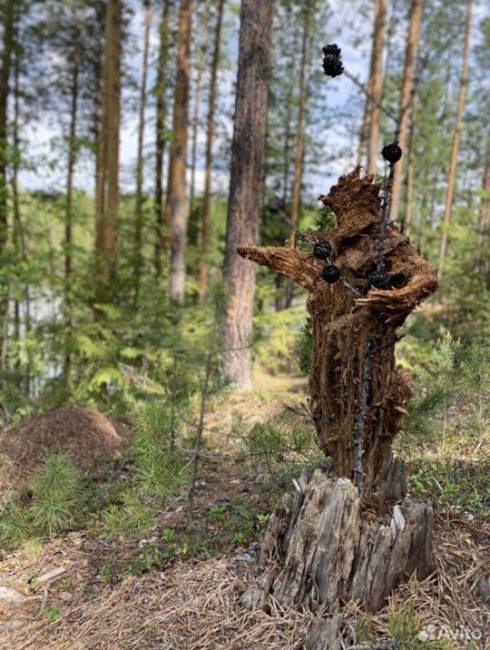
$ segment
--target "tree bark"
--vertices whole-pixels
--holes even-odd
[[[7,151],[8,147],[7,136],[9,85],[11,70],[12,53],[14,48],[15,36],[15,0],[8,0],[4,3],[3,18],[3,50],[1,58],[0,81],[0,254],[4,249],[7,241],[8,233],[8,217],[7,196],[8,192],[7,175]]]
[[[406,145],[407,131],[410,107],[414,82],[414,74],[415,64],[420,38],[422,15],[422,0],[412,0],[410,14],[402,85],[399,108],[399,120],[397,134],[399,144],[403,151]],[[403,157],[399,164],[394,167],[394,173],[391,202],[390,220],[396,222],[399,216],[404,157]]]
[[[449,230],[456,180],[463,117],[465,105],[466,90],[468,82],[468,75],[471,31],[473,0],[467,0],[467,9],[462,66],[457,103],[454,135],[452,145],[448,175],[447,188],[439,251],[438,276],[440,279],[443,274],[444,264],[447,253]]]
[[[379,154],[378,147],[381,111],[379,107],[382,99],[383,81],[383,52],[385,28],[388,0],[376,0],[375,5],[375,15],[373,41],[370,75],[370,88],[372,96],[375,101],[371,103],[369,137],[367,170],[369,174],[376,174],[376,165]]]
[[[148,66],[152,20],[153,18],[153,9],[151,0],[145,0],[145,16],[143,46],[143,54],[140,93],[138,136],[136,171],[135,209],[134,216],[135,229],[134,234],[133,267],[133,276],[135,284],[135,289],[134,304],[137,305],[141,280],[142,264],[143,213],[143,185],[144,163],[145,116],[146,109]]]
[[[170,0],[164,0],[159,33],[160,38],[156,84],[156,124],[155,177],[155,224],[156,228],[155,251],[155,276],[160,279],[162,272],[162,254],[165,247],[163,189],[163,163],[166,144],[166,123],[167,111],[165,95],[167,65],[168,63],[169,27]]]
[[[345,602],[354,601],[368,611],[375,612],[382,608],[388,596],[399,583],[415,574],[420,579],[426,578],[434,569],[432,550],[432,507],[405,499],[399,504],[395,504],[390,514],[383,517],[365,516],[358,490],[349,479],[329,477],[328,473],[317,470],[310,479],[306,472],[297,483],[296,493],[284,497],[272,516],[262,545],[258,568],[260,573],[258,580],[247,589],[242,597],[242,605],[249,609],[268,609],[270,596],[284,608],[294,607],[315,611],[319,609],[335,607],[339,600]]]
[[[262,194],[268,94],[268,84],[271,54],[272,0],[242,0],[237,86],[232,151],[224,269],[224,277],[228,300],[224,317],[224,373],[233,385],[242,390],[251,386],[251,357],[250,346],[255,288],[255,268],[236,256],[235,249],[238,243],[253,245],[258,241],[260,202]]]
[[[105,302],[110,299],[116,270],[118,235],[117,222],[119,195],[119,154],[121,47],[121,0],[108,0],[106,13],[104,66],[103,77],[101,128],[100,132],[99,171],[97,182],[96,209],[97,214],[96,235],[96,302]]]
[[[198,140],[201,106],[202,84],[206,60],[207,46],[207,33],[209,17],[209,4],[205,3],[196,32],[199,36],[195,48],[196,52],[195,65],[197,71],[194,89],[194,104],[192,122],[191,146],[190,181],[189,214],[193,214],[195,205]]]
[[[309,381],[309,408],[320,446],[328,460],[328,475],[319,471],[301,483],[294,498],[286,496],[269,524],[260,559],[263,576],[246,593],[243,603],[250,607],[266,607],[270,592],[282,606],[303,606],[314,610],[320,605],[332,606],[337,600],[356,600],[369,609],[377,610],[397,583],[415,571],[422,578],[432,571],[431,538],[432,511],[429,506],[412,504],[406,497],[403,467],[392,458],[391,443],[400,429],[411,392],[411,371],[396,367],[395,354],[396,332],[416,306],[437,288],[436,271],[411,246],[407,238],[391,223],[387,225],[384,237],[381,225],[380,186],[370,175],[360,178],[358,168],[340,180],[321,201],[336,213],[337,226],[329,238],[332,262],[341,270],[341,280],[329,284],[321,277],[325,265],[310,252],[287,248],[238,247],[239,255],[287,275],[308,291],[307,305],[312,325],[312,360]],[[367,277],[378,264],[381,241],[384,265],[391,277],[389,289],[373,289]],[[324,233],[308,233],[311,242],[327,241]]]
[[[303,32],[302,36],[300,70],[299,89],[299,99],[296,126],[295,159],[294,157],[294,176],[290,216],[293,225],[290,237],[290,244],[294,249],[296,245],[296,233],[299,222],[301,203],[301,193],[304,165],[304,143],[305,139],[304,126],[304,121],[306,102],[306,75],[310,21],[311,0],[308,0],[303,10]],[[290,307],[293,299],[293,282],[286,279],[285,304],[286,308]]]
[[[290,216],[293,226],[291,234],[291,247],[296,247],[296,232],[299,221],[301,198],[301,188],[303,175],[304,153],[304,120],[306,101],[306,74],[310,20],[310,8],[311,0],[308,0],[303,10],[303,29],[301,51],[300,73],[299,86],[299,100],[296,127],[295,158],[294,163],[294,178]]]
[[[209,92],[206,137],[205,170],[205,176],[203,202],[201,222],[201,254],[199,272],[199,294],[201,303],[206,299],[208,287],[209,263],[210,210],[211,205],[213,150],[213,145],[215,129],[215,118],[217,91],[217,80],[220,56],[221,36],[225,0],[219,0],[217,11],[216,25],[214,35],[214,45],[212,59]]]
[[[373,347],[371,386],[363,430],[363,488],[368,494],[385,464],[393,438],[399,430],[404,409],[410,395],[410,377],[406,369],[397,371],[394,353],[396,330],[417,305],[434,291],[437,285],[434,270],[410,245],[407,238],[393,225],[388,225],[384,245],[384,261],[397,287],[389,290],[370,289],[366,277],[377,261],[380,231],[379,218],[379,184],[373,183],[371,175],[360,179],[357,170],[341,179],[321,201],[336,212],[338,226],[329,241],[333,251],[332,257],[348,282],[360,295],[348,291],[342,283],[328,284],[321,278],[323,264],[308,252],[287,248],[259,248],[252,246],[240,246],[238,250],[241,256],[279,271],[308,290],[308,306],[313,326],[313,358],[309,384],[311,411],[321,448],[333,460],[335,472],[340,476],[355,478],[355,433],[358,414],[357,407],[363,394],[362,377],[369,345]]]
[[[192,33],[192,0],[180,0],[177,70],[175,88],[173,118],[173,138],[170,155],[167,197],[165,210],[167,222],[170,228],[170,260],[169,293],[171,298],[182,303],[185,297],[186,271],[185,262],[187,242],[186,174],[188,113],[189,107],[190,64],[190,53]]]
[[[64,308],[65,348],[63,366],[63,381],[65,388],[69,383],[70,379],[71,361],[69,338],[72,325],[71,290],[72,260],[73,228],[73,187],[75,168],[77,157],[77,133],[80,65],[80,14],[78,9],[75,9],[73,18],[74,22],[73,39],[73,57],[71,73],[70,122],[68,140],[65,216],[64,251]]]
[[[487,144],[486,148],[482,184],[482,193],[479,211],[478,224],[478,250],[476,270],[482,275],[485,280],[487,288],[490,288],[490,137],[487,137]]]
[[[401,225],[401,230],[407,237],[411,236],[412,229],[413,213],[414,187],[414,160],[415,156],[414,147],[414,142],[416,118],[417,106],[417,95],[413,96],[410,120],[410,126],[408,144],[408,156],[406,182],[406,201],[405,216]]]

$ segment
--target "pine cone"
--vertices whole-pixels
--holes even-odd
[[[331,247],[328,241],[323,241],[315,244],[313,250],[313,255],[318,259],[322,260],[326,260],[330,256],[331,252]]]
[[[334,265],[327,265],[323,270],[321,276],[323,280],[330,284],[337,282],[340,279],[341,273],[340,269]]]
[[[402,150],[397,141],[383,147],[382,152],[381,152],[384,159],[391,164],[394,164],[400,160],[402,156]]]
[[[375,270],[368,274],[368,278],[369,284],[375,288],[380,289],[387,289],[390,287],[392,279],[390,274],[384,270],[382,271]]]
[[[344,69],[341,58],[341,49],[335,44],[329,44],[322,48],[324,54],[323,63],[323,67],[324,73],[328,76],[335,77],[340,75],[343,73]]]

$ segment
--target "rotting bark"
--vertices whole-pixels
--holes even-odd
[[[407,238],[392,224],[387,224],[384,245],[384,263],[398,288],[386,290],[368,289],[367,274],[377,265],[380,224],[380,187],[370,175],[360,178],[357,170],[341,178],[327,196],[320,197],[323,203],[333,209],[337,217],[337,226],[329,240],[333,250],[332,258],[343,273],[343,278],[362,295],[357,297],[340,283],[326,284],[320,276],[324,264],[309,252],[285,248],[239,247],[238,252],[244,257],[282,273],[308,290],[307,306],[313,322],[313,357],[309,383],[311,411],[322,451],[333,459],[334,469],[338,475],[353,478],[354,460],[352,435],[367,344],[372,340],[376,350],[373,366],[371,393],[365,419],[364,442],[365,487],[369,491],[383,467],[393,439],[399,430],[410,392],[409,371],[396,369],[394,351],[396,330],[419,303],[433,292],[437,286],[434,268],[411,247]]]
[[[386,598],[400,582],[415,573],[419,579],[425,578],[434,570],[431,532],[433,516],[431,507],[406,499],[382,519],[363,511],[358,489],[346,478],[331,478],[320,470],[316,470],[311,479],[304,474],[297,483],[298,488],[293,495],[285,495],[271,518],[261,549],[259,564],[262,574],[242,595],[242,605],[249,609],[267,609],[270,595],[285,608],[301,606],[314,612],[320,608],[335,608],[338,601],[355,601],[368,611],[378,611],[383,605]]]
[[[320,447],[331,460],[332,477],[316,472],[311,483],[306,479],[297,494],[285,497],[269,525],[259,566],[265,570],[257,585],[250,588],[244,597],[244,605],[265,607],[269,592],[284,606],[299,605],[315,609],[319,604],[331,606],[338,599],[359,601],[366,608],[377,610],[397,583],[414,572],[424,578],[432,569],[431,542],[432,510],[423,504],[416,505],[405,499],[406,489],[402,467],[391,455],[391,443],[400,429],[411,392],[411,371],[396,368],[395,353],[396,331],[418,304],[437,288],[436,271],[413,248],[396,226],[387,222],[384,234],[379,184],[370,176],[360,177],[358,168],[340,180],[321,201],[335,212],[338,224],[328,238],[332,251],[330,259],[342,272],[342,281],[329,285],[321,277],[324,264],[310,252],[287,248],[239,247],[240,255],[287,276],[308,290],[307,307],[311,317],[313,337],[312,361],[309,381],[310,409]],[[380,242],[382,242],[382,265],[391,276],[391,288],[382,290],[370,287],[366,276],[380,266]],[[305,239],[319,242],[328,239],[322,233],[307,233]]]

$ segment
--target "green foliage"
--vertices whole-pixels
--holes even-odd
[[[102,523],[103,521],[102,535],[110,539],[116,539],[122,536],[133,536],[146,534],[154,524],[154,511],[142,501],[139,495],[133,490],[129,489],[123,496],[123,501],[122,505],[113,504],[102,512]]]
[[[404,424],[404,429],[407,433],[417,436],[429,436],[431,432],[431,419],[441,409],[445,419],[450,398],[456,392],[460,371],[456,365],[461,348],[460,342],[453,339],[448,332],[432,349],[427,355],[422,364],[418,365],[414,370],[417,382],[413,397],[409,403],[408,410],[408,416]]]
[[[388,627],[393,640],[403,648],[411,646],[404,645],[416,639],[420,626],[413,609],[410,605],[398,607],[391,603],[388,612]]]
[[[0,515],[0,546],[5,547],[11,547],[16,548],[28,540],[32,533],[32,518],[29,509],[16,502],[13,502],[4,507]]]
[[[357,619],[356,623],[355,632],[355,637],[356,643],[361,644],[371,644],[376,641],[375,625],[372,617],[366,614],[361,614]]]
[[[305,317],[305,310],[302,306],[276,312],[260,313],[254,318],[255,332],[254,357],[258,364],[272,374],[276,374],[280,372],[298,372],[298,362],[296,346],[296,341],[300,329]]]
[[[61,615],[61,609],[57,606],[52,606],[47,608],[43,608],[41,611],[42,618],[49,623],[52,623],[59,619]]]
[[[155,497],[164,500],[173,494],[187,480],[188,463],[176,445],[181,444],[182,426],[182,421],[185,411],[179,404],[171,401],[151,400],[142,406],[137,416],[138,432],[133,449],[136,461],[136,483],[138,491],[145,496]]]
[[[490,464],[486,462],[467,461],[463,460],[431,457],[421,457],[412,461],[409,482],[411,492],[422,498],[430,498],[442,508],[446,509],[457,508],[470,511],[485,518],[490,512]]]
[[[34,475],[29,484],[29,489],[31,496],[27,504],[22,503],[20,499],[15,499],[10,503],[6,505],[0,516],[0,537],[8,546],[16,547],[34,536],[47,536],[52,537],[62,531],[71,529],[80,518],[83,513],[85,502],[81,477],[69,458],[61,454],[54,454],[47,456],[40,470]]]
[[[271,475],[280,475],[298,471],[306,465],[317,465],[323,457],[318,448],[313,428],[302,422],[294,412],[285,412],[282,416],[268,422],[256,424],[244,437],[242,441],[244,448],[244,458],[255,464],[263,464]]]
[[[74,524],[83,502],[81,480],[80,475],[69,458],[60,454],[47,456],[40,471],[36,474],[30,482],[30,488],[33,495],[30,510],[33,525],[38,530],[47,534],[51,537],[60,531],[65,530]]]

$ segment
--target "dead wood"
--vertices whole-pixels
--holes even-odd
[[[307,307],[312,319],[313,339],[313,355],[309,384],[311,409],[320,445],[326,455],[332,457],[336,474],[353,479],[355,470],[355,436],[358,405],[362,399],[362,378],[368,344],[374,347],[372,375],[365,411],[362,436],[363,482],[366,493],[372,488],[389,458],[392,440],[399,431],[411,390],[410,371],[396,368],[395,355],[396,331],[418,304],[435,290],[437,285],[435,269],[414,250],[407,238],[392,224],[387,225],[383,246],[385,267],[392,277],[392,288],[384,290],[370,288],[367,277],[377,264],[380,227],[380,185],[370,176],[360,177],[359,170],[355,170],[340,180],[321,201],[335,212],[337,220],[336,228],[328,237],[332,250],[331,261],[342,270],[342,278],[359,293],[351,292],[343,283],[327,284],[320,275],[326,262],[316,259],[311,252],[287,248],[240,247],[237,252],[244,257],[286,275],[308,291]],[[327,240],[326,234],[314,233],[318,241]]]

